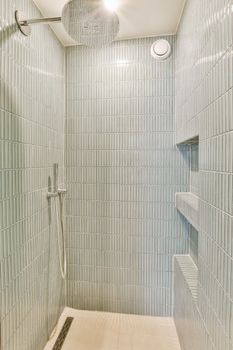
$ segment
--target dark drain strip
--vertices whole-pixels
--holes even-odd
[[[54,345],[52,350],[61,350],[64,342],[71,326],[72,322],[74,318],[70,317],[67,317],[62,329]]]

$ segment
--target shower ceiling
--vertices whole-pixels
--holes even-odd
[[[120,23],[120,31],[118,35],[118,39],[125,39],[154,36],[165,34],[167,35],[176,33],[186,0],[116,0],[118,4],[116,11],[119,17]],[[69,0],[33,0],[41,12],[44,17],[52,17],[61,16],[62,9],[64,5]],[[78,44],[69,37],[61,23],[53,23],[51,26],[58,38],[65,46],[76,45]]]

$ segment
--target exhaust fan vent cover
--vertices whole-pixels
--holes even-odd
[[[171,55],[171,51],[172,51],[170,43],[166,40],[162,39],[159,39],[152,44],[151,49],[151,55],[157,60],[161,61],[165,60]]]

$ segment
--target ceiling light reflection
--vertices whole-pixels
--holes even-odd
[[[117,4],[118,0],[103,0],[105,5],[107,9],[111,11],[115,11],[117,8]]]

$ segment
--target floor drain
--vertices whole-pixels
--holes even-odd
[[[52,349],[53,350],[61,350],[64,342],[69,331],[71,325],[74,318],[72,317],[67,317],[65,322],[59,335]]]

